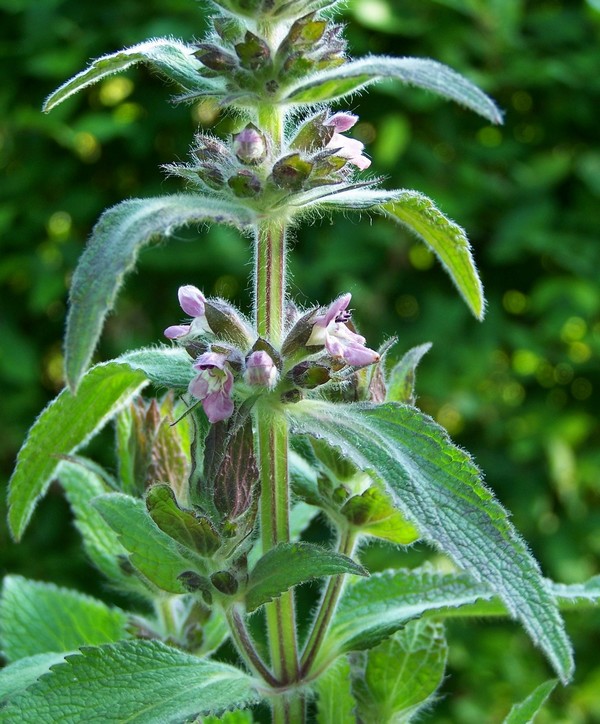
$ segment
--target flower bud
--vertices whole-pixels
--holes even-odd
[[[264,67],[270,59],[270,52],[269,47],[265,41],[261,38],[248,31],[247,31],[243,42],[239,43],[234,46],[241,65],[248,70],[256,70]]]
[[[300,191],[311,172],[312,168],[312,163],[304,159],[297,153],[282,157],[273,167],[272,174],[273,180],[278,187],[293,191]]]
[[[224,51],[216,45],[206,43],[202,43],[197,46],[198,50],[193,54],[201,63],[211,70],[219,72],[230,70],[238,66],[238,62],[234,56]]]
[[[262,189],[262,185],[259,178],[255,174],[248,170],[241,170],[227,180],[227,184],[232,190],[235,196],[239,198],[252,198],[258,195]]]
[[[273,360],[266,351],[259,350],[251,353],[246,361],[246,369],[244,374],[244,378],[247,383],[251,385],[262,386],[271,389],[275,386],[278,378],[278,370]]]
[[[264,136],[254,124],[250,123],[239,133],[234,136],[233,149],[236,156],[243,164],[257,164],[262,162],[266,156],[266,144]]]

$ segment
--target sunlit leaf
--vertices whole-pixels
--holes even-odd
[[[431,349],[431,343],[426,343],[410,349],[393,368],[390,373],[387,383],[386,401],[414,404],[415,400],[415,395],[414,390],[416,369],[423,356]]]
[[[323,438],[335,445],[359,467],[379,477],[386,485],[400,511],[416,525],[423,538],[442,550],[473,577],[488,584],[503,601],[511,615],[519,619],[533,640],[544,652],[562,679],[567,681],[572,674],[573,664],[571,649],[558,608],[536,562],[511,524],[505,511],[482,481],[479,472],[467,454],[452,444],[444,430],[415,408],[391,403],[380,405],[344,405],[305,400],[289,407],[290,418],[295,431]]]
[[[549,680],[538,686],[526,699],[519,703],[514,705],[504,721],[504,724],[531,724],[544,705],[546,701],[555,688],[558,682],[555,680]]]
[[[44,495],[60,462],[60,456],[71,454],[82,446],[128,403],[147,383],[145,375],[125,365],[116,363],[104,363],[96,366],[84,376],[77,395],[66,388],[38,417],[19,453],[9,489],[9,522],[13,536],[18,540],[22,535],[28,523],[38,499]]]
[[[94,228],[87,246],[79,261],[72,282],[65,345],[65,365],[67,380],[71,388],[76,388],[96,346],[106,315],[112,308],[126,273],[134,268],[139,250],[154,240],[169,236],[175,228],[195,223],[224,223],[243,228],[252,222],[254,216],[242,207],[195,194],[181,194],[170,196],[127,200],[104,212]]]
[[[336,68],[315,74],[307,80],[302,80],[287,90],[284,100],[290,104],[326,102],[346,96],[376,81],[391,78],[413,86],[426,89],[467,107],[494,123],[502,123],[502,115],[493,101],[473,84],[457,72],[434,60],[408,57],[399,58],[371,56],[346,63]]]
[[[352,690],[351,671],[347,657],[341,657],[319,677],[316,684],[317,700],[317,724],[355,724],[357,720],[355,711],[356,703]]]

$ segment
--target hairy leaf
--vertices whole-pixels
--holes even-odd
[[[418,531],[413,524],[407,521],[397,508],[393,504],[387,493],[379,489],[376,485],[372,485],[361,494],[350,497],[339,511],[348,521],[360,529],[360,533],[392,542],[399,545],[410,545],[420,538]]]
[[[103,56],[93,61],[89,67],[62,85],[46,99],[42,110],[48,112],[74,94],[106,77],[140,63],[145,63],[159,72],[168,79],[177,83],[188,91],[200,91],[208,89],[206,81],[199,73],[203,66],[194,56],[195,47],[172,39],[160,38],[143,42],[127,49]]]
[[[394,201],[383,204],[381,208],[387,216],[407,227],[412,231],[436,254],[463,298],[475,316],[481,320],[484,315],[484,302],[483,289],[473,259],[469,242],[463,229],[443,215],[428,197],[416,191],[401,191],[401,196]]]
[[[253,724],[254,720],[251,711],[238,710],[225,713],[222,717],[210,716],[202,718],[202,724]]]
[[[379,477],[386,485],[399,509],[417,527],[423,538],[442,550],[477,580],[487,583],[503,601],[511,615],[519,619],[535,643],[540,646],[562,679],[567,682],[573,671],[571,646],[555,601],[535,561],[510,522],[505,511],[481,480],[479,472],[468,455],[452,444],[444,430],[415,408],[391,403],[380,405],[343,405],[317,401],[303,401],[289,407],[289,415],[296,432],[322,437],[337,446],[361,468]]]
[[[96,647],[85,647],[81,652],[67,657],[64,663],[52,667],[51,673],[41,678],[25,692],[11,700],[6,708],[0,711],[0,722],[19,722],[23,724],[45,722],[60,722],[64,724],[82,724],[92,721],[114,721],[144,724],[167,724],[191,720],[199,714],[219,712],[227,708],[248,705],[257,699],[250,677],[234,667],[192,656],[156,641],[128,641]]]
[[[364,576],[369,575],[362,566],[346,556],[320,547],[313,544],[298,542],[300,543],[282,543],[273,548],[259,560],[250,575],[246,592],[246,608],[250,612],[278,597],[293,586],[321,577],[347,573]]]
[[[121,543],[130,554],[130,561],[146,578],[161,589],[174,593],[186,593],[186,588],[178,577],[188,571],[196,572],[198,568],[198,560],[192,553],[181,547],[170,537],[158,528],[146,511],[143,501],[118,493],[114,493],[97,497],[93,502],[94,507],[117,534]]]
[[[121,610],[109,607],[101,601],[74,591],[58,587],[52,584],[32,581],[18,576],[6,576],[4,580],[0,605],[0,623],[2,650],[7,658],[11,661],[41,653],[72,651],[85,644],[96,645],[126,638],[125,627],[127,617]]]
[[[17,694],[31,686],[37,679],[49,670],[52,665],[59,663],[64,659],[65,654],[57,653],[41,653],[21,659],[0,669],[0,705],[6,702],[8,698]]]
[[[77,395],[65,388],[38,417],[18,455],[16,467],[9,484],[9,522],[12,533],[16,540],[20,539],[27,525],[39,498],[45,494],[59,464],[61,455],[68,455],[80,448],[146,385],[145,375],[125,365],[112,362],[95,366],[84,377]]]
[[[415,387],[415,375],[416,369],[422,358],[431,348],[431,343],[425,343],[409,350],[395,366],[390,373],[387,385],[386,401],[414,404],[415,400],[414,385]]]
[[[426,89],[467,107],[494,123],[502,123],[502,115],[493,101],[472,83],[455,71],[438,62],[428,59],[406,57],[400,58],[372,56],[346,63],[336,68],[315,74],[307,80],[302,80],[288,90],[284,101],[291,104],[317,103],[326,102],[346,96],[376,81],[391,78],[410,85]]]
[[[178,390],[186,390],[190,382],[196,374],[192,367],[193,360],[183,348],[166,346],[165,345],[138,349],[126,353],[118,357],[116,361],[129,365],[132,369],[141,370],[155,386]]]
[[[350,663],[346,657],[340,657],[324,674],[319,677],[316,684],[317,702],[317,724],[355,724],[357,720],[355,711],[356,701],[352,692]]]
[[[416,621],[408,624],[404,629],[369,652],[363,681],[359,681],[359,707],[364,721],[391,722],[395,724],[407,724],[422,708],[428,704],[443,680],[448,650],[442,624],[427,621]]]
[[[554,679],[547,681],[540,685],[524,700],[518,704],[514,705],[504,721],[504,724],[531,724],[544,705],[546,701],[555,688],[558,681]]]
[[[75,517],[75,524],[82,537],[84,548],[91,561],[103,574],[107,576],[112,584],[139,591],[144,590],[138,578],[125,573],[118,562],[126,555],[126,550],[120,543],[117,535],[94,508],[90,502],[96,497],[110,492],[108,486],[95,471],[91,462],[81,458],[75,458],[62,461],[57,470],[56,475],[64,490]]]
[[[104,212],[94,228],[87,246],[74,273],[70,294],[70,302],[65,345],[65,363],[67,380],[71,388],[75,389],[92,356],[106,316],[113,306],[125,274],[133,268],[141,248],[160,237],[167,237],[178,227],[194,223],[226,223],[242,228],[251,223],[253,218],[251,212],[239,206],[194,194],[181,194],[162,197],[127,200]]]

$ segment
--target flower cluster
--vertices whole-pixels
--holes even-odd
[[[236,378],[251,388],[261,388],[266,392],[275,391],[280,380],[281,361],[278,353],[263,340],[253,341],[247,329],[241,326],[241,316],[225,302],[207,299],[201,291],[192,285],[184,285],[178,291],[180,307],[191,319],[188,323],[169,326],[164,332],[166,337],[184,346],[196,358],[192,365],[195,375],[188,387],[189,394],[201,403],[210,423],[215,423],[230,418],[235,409],[234,396]],[[308,390],[327,383],[330,379],[328,368],[340,362],[357,369],[379,362],[380,355],[366,346],[366,339],[351,328],[351,313],[347,310],[352,296],[348,293],[339,297],[326,308],[305,315],[292,327],[282,348],[288,356],[300,353],[304,360],[319,360],[318,367],[306,368],[306,362],[294,365],[289,373],[286,389],[292,384]],[[229,332],[228,339],[232,338],[232,324],[238,340],[237,346],[218,337]],[[197,340],[198,336],[206,338],[200,345]]]

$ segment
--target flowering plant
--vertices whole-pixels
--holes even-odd
[[[47,98],[46,111],[100,78],[143,62],[180,86],[179,101],[211,98],[240,118],[238,132],[226,140],[198,132],[187,163],[169,164],[167,171],[188,181],[189,193],[124,201],[102,214],[73,277],[65,346],[67,387],[38,418],[21,450],[9,491],[9,521],[16,540],[22,536],[38,501],[56,477],[69,500],[88,555],[110,582],[138,602],[131,613],[65,590],[11,576],[5,580],[0,609],[3,650],[11,664],[0,673],[1,721],[206,721],[229,710],[226,721],[252,722],[267,701],[274,722],[304,722],[315,710],[318,722],[409,722],[432,701],[444,675],[447,652],[443,621],[447,616],[507,615],[519,620],[564,684],[572,677],[573,659],[559,609],[597,601],[598,580],[575,587],[548,582],[469,456],[454,445],[443,430],[415,406],[414,371],[427,346],[411,350],[390,370],[386,364],[387,344],[375,351],[353,326],[349,292],[324,305],[301,310],[289,296],[286,273],[288,228],[315,213],[371,211],[413,230],[438,257],[476,318],[484,317],[483,291],[464,231],[418,191],[380,189],[378,178],[362,174],[371,166],[362,143],[350,135],[358,116],[329,106],[382,78],[393,78],[455,100],[496,124],[502,119],[494,103],[466,79],[435,61],[416,58],[347,58],[341,26],[329,19],[337,0],[214,0],[210,34],[196,45],[159,38],[98,59]],[[254,245],[253,307],[250,319],[227,301],[207,297],[190,282],[179,288],[179,304],[187,319],[163,331],[170,343],[134,351],[88,369],[105,318],[141,248],[181,225],[227,223],[252,237]],[[392,569],[371,575],[360,561],[359,544],[371,537],[403,548],[420,539],[446,554],[455,568]],[[116,476],[75,453],[111,419],[116,428]],[[298,626],[294,588],[311,580],[324,580],[315,615],[306,626]],[[330,548],[302,540],[302,533],[320,512],[335,532]],[[557,682],[543,682],[523,708],[515,707],[511,721],[527,721]],[[226,662],[220,644],[231,641],[238,659]],[[159,393],[149,400],[141,395],[151,384]]]

